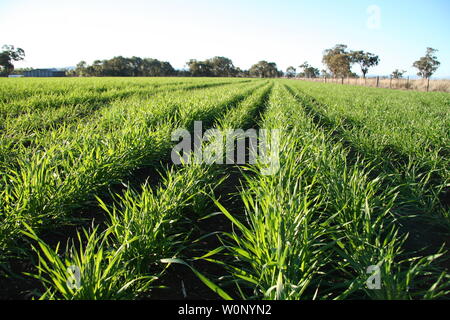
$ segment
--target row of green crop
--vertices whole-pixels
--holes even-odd
[[[430,93],[408,92],[368,88],[343,87],[339,86],[310,83],[291,83],[291,87],[296,88],[300,97],[306,100],[333,122],[351,130],[356,128],[363,132],[357,144],[362,153],[382,157],[389,156],[389,152],[395,152],[414,157],[413,161],[422,161],[432,168],[438,167],[442,170],[446,166],[447,172],[441,174],[449,176],[448,169],[449,162],[448,147],[450,140],[450,95],[446,93]]]
[[[19,133],[26,132],[29,136],[35,131],[58,126],[72,121],[76,121],[115,101],[135,96],[149,99],[152,94],[163,91],[167,91],[186,90],[224,85],[234,83],[231,81],[220,80],[213,81],[197,80],[191,81],[168,83],[164,85],[157,83],[150,82],[147,86],[137,86],[139,87],[128,86],[120,89],[113,87],[106,91],[98,92],[87,89],[82,89],[78,88],[64,94],[58,94],[50,93],[47,95],[37,95],[4,103],[3,107],[0,106],[0,113],[2,116],[0,119],[0,127],[6,136],[15,136]]]
[[[223,238],[224,246],[213,251],[204,259],[215,263],[224,264],[214,259],[214,253],[227,252],[235,261],[224,266],[229,269],[230,279],[237,284],[242,299],[342,299],[346,298],[401,299],[442,297],[449,293],[449,276],[435,267],[435,260],[442,256],[443,252],[424,257],[420,253],[404,252],[403,244],[406,236],[399,234],[396,220],[391,213],[397,196],[397,188],[386,188],[383,183],[387,176],[371,177],[372,164],[357,160],[350,163],[348,159],[348,150],[340,143],[333,143],[332,133],[317,126],[303,110],[302,106],[287,89],[279,85],[269,101],[268,110],[260,125],[264,129],[282,129],[279,147],[270,151],[279,154],[280,171],[273,175],[264,175],[260,173],[267,165],[263,163],[248,167],[252,174],[244,174],[246,182],[241,197],[246,209],[244,217],[235,212],[230,212],[217,201],[219,207],[235,226],[233,231],[225,234]],[[380,279],[380,287],[369,278],[378,272]]]
[[[124,104],[117,104],[101,111],[98,121],[82,123],[75,127],[61,127],[51,132],[34,147],[32,153],[18,153],[2,171],[0,186],[0,214],[1,218],[0,239],[2,255],[10,248],[25,222],[33,228],[49,227],[54,225],[74,209],[83,207],[97,191],[101,190],[125,177],[139,167],[158,164],[168,156],[171,145],[171,132],[176,128],[182,126],[190,127],[195,120],[202,119],[205,124],[210,123],[226,109],[240,101],[252,92],[261,82],[244,85],[238,84],[220,88],[205,89],[192,92],[188,91],[177,94],[165,92],[156,95],[148,101],[137,99]]]
[[[443,185],[428,187],[431,175],[423,179],[428,154],[400,139],[411,125],[421,147],[441,155],[445,145],[445,119],[425,130],[418,115],[422,104],[417,104],[397,117],[395,110],[408,98],[392,96],[385,98],[371,91],[364,93],[372,104],[383,101],[381,110],[371,105],[372,119],[357,93],[323,92],[326,88],[304,87],[279,81],[270,98],[267,112],[259,126],[266,129],[282,129],[279,150],[273,150],[279,157],[279,171],[272,175],[264,175],[268,164],[263,161],[248,168],[241,197],[246,209],[243,217],[215,203],[237,228],[223,237],[224,245],[202,257],[213,263],[226,264],[214,258],[215,254],[227,252],[235,262],[224,266],[231,272],[229,279],[238,285],[241,298],[292,299],[331,299],[360,298],[385,299],[436,298],[450,294],[450,278],[437,264],[446,252],[436,247],[432,256],[406,249],[405,242],[411,235],[402,234],[399,225],[409,223],[409,217],[401,214],[410,211],[431,211],[438,207],[429,190],[436,193]],[[177,126],[192,129],[194,120],[203,120],[206,127],[216,122],[221,129],[246,127],[253,123],[269,90],[256,82],[189,92],[168,92],[155,94],[151,101],[137,97],[115,102],[107,109],[99,110],[91,120],[50,130],[31,143],[17,149],[9,162],[3,162],[0,201],[2,217],[9,218],[2,224],[4,240],[11,234],[15,239],[26,224],[32,227],[25,233],[38,242],[39,264],[37,278],[43,282],[47,292],[41,298],[84,299],[135,298],[146,295],[164,270],[161,258],[177,258],[187,244],[193,221],[187,220],[186,212],[194,213],[194,217],[207,217],[206,205],[226,166],[189,165],[177,170],[167,170],[160,185],[155,188],[147,184],[138,191],[129,190],[116,196],[113,207],[101,202],[108,219],[106,231],[102,232],[96,227],[84,231],[63,250],[51,248],[36,235],[35,230],[58,222],[75,208],[80,208],[98,192],[144,165],[154,166],[170,155],[170,134]],[[435,100],[420,96],[431,106],[435,102],[439,111],[428,111],[437,122],[446,102],[445,97]],[[381,289],[370,289],[366,282],[378,267],[380,271]],[[441,180],[448,172],[443,166],[446,157],[432,160]],[[195,270],[197,275],[223,298],[231,297]],[[69,270],[79,270],[81,282],[68,284]],[[407,154],[409,158],[406,165],[398,159],[399,154]],[[177,259],[163,259],[164,263],[183,262]],[[394,148],[393,154],[387,153],[388,147]],[[362,106],[350,103],[359,100]]]
[[[23,114],[23,116],[6,119],[0,137],[0,168],[12,165],[17,154],[23,157],[28,157],[39,149],[43,140],[48,144],[53,144],[52,137],[60,136],[60,131],[77,131],[81,121],[86,122],[96,122],[101,121],[102,113],[97,113],[96,110],[101,107],[110,107],[116,105],[134,105],[137,103],[145,104],[147,100],[151,99],[151,96],[159,92],[172,92],[219,86],[230,82],[220,82],[214,81],[210,83],[204,81],[188,82],[182,85],[170,86],[166,86],[156,89],[151,87],[144,90],[140,89],[141,95],[132,90],[122,90],[131,96],[127,98],[122,98],[112,95],[106,101],[99,99],[98,104],[92,104],[92,101],[88,100],[78,105],[69,104],[55,109],[53,108]]]
[[[49,78],[5,79],[0,79],[0,104],[22,100],[32,97],[38,97],[40,96],[57,98],[72,94],[73,92],[98,94],[110,91],[120,91],[126,88],[133,90],[138,89],[143,89],[162,87],[170,85],[174,86],[186,83],[196,83],[200,82],[207,83],[221,82],[225,81],[230,82],[239,82],[243,79],[230,79],[180,78],[116,78]]]
[[[444,191],[450,184],[450,155],[447,148],[450,143],[450,95],[443,93],[433,93],[429,95],[422,93],[410,93],[370,89],[358,93],[355,88],[327,87],[301,83],[292,86],[305,107],[310,108],[310,114],[318,116],[330,124],[343,140],[348,143],[361,156],[377,165],[377,171],[390,175],[390,185],[399,187],[399,196],[405,202],[400,211],[404,214],[420,215],[434,219],[441,225],[446,225],[450,231],[450,210],[441,204],[441,197]]]
[[[169,259],[179,255],[187,243],[194,221],[189,221],[186,212],[194,213],[194,220],[201,218],[209,213],[204,209],[212,195],[212,191],[219,183],[225,167],[191,163],[180,168],[165,171],[162,184],[155,188],[145,183],[139,192],[128,189],[123,194],[114,196],[116,201],[113,206],[109,206],[100,201],[108,219],[106,231],[100,233],[97,228],[83,232],[75,243],[68,246],[64,252],[58,249],[54,250],[37,237],[33,232],[27,232],[28,236],[38,241],[37,251],[39,255],[38,273],[34,275],[42,282],[47,291],[39,298],[46,299],[105,299],[136,298],[142,295],[146,295],[166,267],[160,260],[167,257],[166,262],[178,261]],[[271,86],[266,85],[255,91],[238,105],[227,112],[222,120],[215,122],[223,133],[227,128],[244,128],[253,122],[264,103]],[[203,277],[204,282],[225,298],[229,296]],[[67,282],[72,278],[77,275],[68,272],[68,267],[78,271],[79,282]],[[202,120],[208,120],[204,113]],[[223,108],[219,107],[217,113]]]
[[[64,79],[57,82],[51,81],[52,82],[44,81],[34,82],[33,80],[24,82],[5,82],[5,78],[2,82],[2,91],[8,90],[8,92],[3,92],[0,107],[2,118],[9,116],[11,117],[27,113],[50,108],[58,108],[65,105],[74,105],[87,102],[93,103],[111,100],[112,98],[126,96],[128,92],[142,92],[160,87],[179,85],[182,83],[172,81],[163,83],[152,81],[147,82],[146,84],[141,82],[137,83],[132,81],[126,86],[117,86],[112,82],[104,84],[99,89],[94,85],[99,81],[74,82],[73,79]],[[33,84],[39,85],[38,89],[34,88]],[[11,88],[14,83],[15,86]]]

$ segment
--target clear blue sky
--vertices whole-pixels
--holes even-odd
[[[173,0],[128,0],[124,1],[108,0],[78,0],[74,1],[56,0],[0,0],[0,44],[12,44],[26,50],[26,61],[18,63],[16,67],[60,67],[73,66],[83,59],[90,63],[96,59],[110,58],[116,55],[150,57],[168,61],[176,68],[183,68],[190,58],[203,59],[218,55],[229,57],[238,67],[247,68],[259,60],[273,61],[283,70],[292,65],[296,67],[306,61],[322,70],[321,58],[323,50],[339,43],[347,44],[353,50],[361,49],[378,54],[381,59],[380,65],[370,70],[370,74],[390,74],[395,68],[406,69],[409,75],[416,74],[411,64],[423,55],[427,45],[437,49],[441,65],[435,77],[450,77],[450,0],[312,0],[308,1],[298,0],[193,0],[189,1]]]

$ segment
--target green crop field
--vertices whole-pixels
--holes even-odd
[[[0,299],[161,299],[165,298],[236,299],[423,299],[449,298],[450,290],[449,257],[450,215],[450,93],[424,93],[279,79],[221,78],[174,78],[124,78],[0,79]],[[263,129],[277,141],[267,152],[276,159],[276,170],[267,174],[267,155],[257,154],[254,162],[230,163],[191,161],[181,164],[173,164],[174,132],[181,128],[193,133],[198,120],[204,130],[211,129],[224,136],[232,129]],[[248,143],[244,152],[249,160],[252,151]],[[204,141],[203,149],[213,145],[213,141]]]

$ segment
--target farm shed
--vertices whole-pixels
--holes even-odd
[[[64,77],[65,75],[65,71],[61,71],[56,69],[36,69],[29,71],[25,71],[24,74],[25,77]]]

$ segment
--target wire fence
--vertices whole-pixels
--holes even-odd
[[[427,91],[450,92],[450,80],[441,80],[419,79],[399,78],[401,79],[376,77],[360,78],[331,78],[321,77],[319,78],[294,78],[298,80],[309,81],[347,85],[351,85],[373,87],[393,89],[404,90]]]

